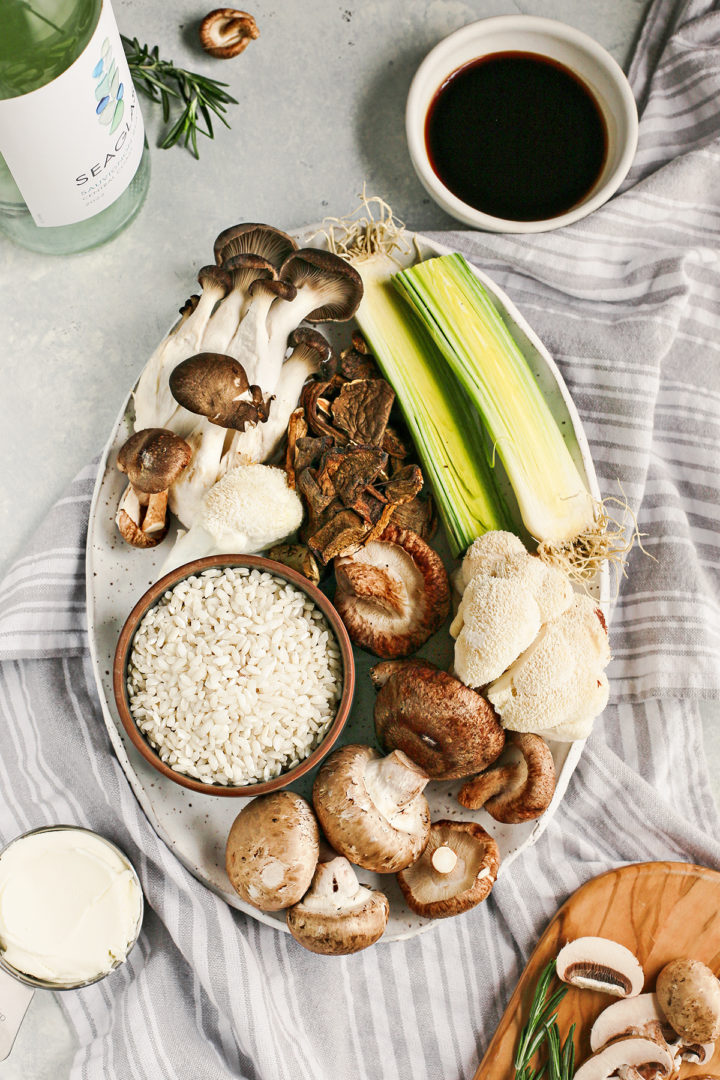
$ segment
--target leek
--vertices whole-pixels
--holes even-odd
[[[383,374],[395,391],[423,467],[430,481],[454,556],[464,552],[475,538],[486,531],[512,528],[505,506],[496,489],[483,435],[477,416],[465,393],[427,333],[393,289],[391,277],[398,265],[388,256],[379,252],[352,259],[353,264],[363,278],[364,295],[355,317]]]
[[[489,295],[459,253],[425,260],[392,277],[399,293],[408,300],[479,413],[513,488],[525,528],[539,543],[556,547],[571,546],[579,541],[586,544],[598,529],[593,499],[581,477],[525,357],[512,336]]]

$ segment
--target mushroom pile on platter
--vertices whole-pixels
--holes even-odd
[[[715,1043],[720,1037],[720,983],[710,968],[697,959],[677,958],[664,965],[657,977],[655,992],[643,992],[645,977],[642,967],[632,952],[615,941],[598,937],[583,937],[567,943],[556,957],[557,978],[578,988],[599,991],[617,997],[618,1001],[604,1009],[597,1018],[590,1033],[591,1054],[574,1074],[575,1080],[606,1080],[611,1077],[624,1077],[628,1080],[670,1080],[679,1076],[683,1063],[698,1065],[709,1063],[715,1052]]]

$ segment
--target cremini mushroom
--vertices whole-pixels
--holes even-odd
[[[287,925],[294,938],[304,947],[313,952],[328,955],[349,955],[373,945],[384,933],[389,915],[389,902],[382,892],[361,885],[351,865],[344,857],[340,856],[318,864],[309,890],[298,903],[288,909],[286,917]]]
[[[223,230],[216,239],[214,245],[214,254],[218,265],[222,266],[233,257],[247,254],[258,255],[268,260],[274,267],[279,268],[287,257],[297,248],[297,244],[291,236],[281,230],[263,223],[241,223]]]
[[[486,899],[492,889],[498,873],[500,859],[497,844],[478,823],[443,820],[433,823],[426,848],[417,861],[397,874],[397,879],[408,907],[421,917],[438,918],[454,916],[470,909]]]
[[[334,562],[337,584],[334,603],[354,643],[386,659],[404,657],[417,650],[442,624],[448,614],[450,601],[447,575],[439,555],[416,534],[392,525],[386,527],[378,539],[369,542],[352,554],[337,557]]]
[[[656,993],[661,1010],[672,1028],[686,1042],[702,1044],[717,1040],[720,1036],[720,983],[710,968],[699,960],[680,958],[669,962],[660,972],[657,978]]]
[[[574,1080],[607,1080],[611,1077],[624,1076],[628,1079],[640,1080],[644,1077],[652,1076],[653,1080],[664,1080],[671,1077],[674,1069],[674,1061],[672,1055],[666,1048],[649,1038],[631,1035],[612,1042],[586,1060],[574,1074]]]
[[[563,981],[578,987],[598,990],[619,997],[635,997],[643,990],[644,972],[638,960],[629,949],[617,942],[602,937],[586,936],[569,941],[560,951],[557,958],[557,976]]]
[[[528,733],[509,732],[507,736],[508,753],[483,773],[464,784],[458,795],[458,801],[466,808],[475,810],[483,807],[497,822],[514,824],[538,818],[548,809],[555,790],[555,771],[552,753],[541,736]]]
[[[319,829],[311,807],[301,796],[288,791],[279,791],[256,797],[244,807],[235,820],[229,833],[226,849],[226,870],[232,886],[242,899],[260,910],[273,911],[289,907],[301,899],[310,885],[319,857]]]
[[[333,848],[356,865],[381,873],[393,873],[415,861],[424,849],[430,831],[430,813],[427,801],[422,792],[430,778],[399,750],[383,757],[370,747],[354,744],[341,747],[329,756],[318,771],[313,788],[313,804],[324,833]]]
[[[129,484],[119,504],[116,519],[119,531],[127,542],[136,547],[155,547],[163,538],[167,530],[167,512],[168,490],[187,466],[191,457],[191,447],[174,433],[163,429],[151,428],[138,431],[128,439],[118,453],[117,468],[128,476]]]
[[[468,776],[492,763],[502,751],[505,740],[504,732],[493,711],[484,698],[447,673],[424,660],[383,661],[370,670],[371,679],[378,690],[374,711],[375,726],[379,741],[386,751],[400,749],[432,778],[444,780]]]
[[[199,34],[203,49],[213,57],[221,59],[233,58],[244,50],[251,40],[259,38],[259,30],[253,16],[246,12],[233,9],[226,8],[212,10],[201,22]]]
[[[715,1046],[714,1042],[686,1042],[670,1027],[661,1008],[656,993],[642,993],[635,997],[618,1000],[603,1010],[595,1020],[590,1033],[590,1046],[593,1053],[619,1037],[629,1035],[637,1035],[652,1039],[667,1048],[674,1057],[676,1069],[685,1061],[694,1064],[706,1064],[712,1059]]]

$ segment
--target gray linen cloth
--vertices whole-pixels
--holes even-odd
[[[582,882],[618,864],[649,859],[687,860],[720,868],[720,824],[708,786],[696,700],[720,691],[720,464],[720,221],[719,6],[706,0],[656,1],[649,14],[630,73],[642,114],[639,154],[623,192],[592,217],[564,230],[529,238],[460,233],[442,234],[505,287],[557,358],[584,419],[604,494],[616,494],[619,478],[656,562],[634,551],[612,616],[613,702],[595,728],[563,803],[538,844],[516,862],[483,906],[420,937],[335,960],[309,955],[286,936],[234,911],[194,879],[154,834],[112,752],[94,688],[84,628],[83,550],[94,468],[81,474],[4,581],[0,597],[0,841],[33,827],[60,821],[91,826],[116,841],[136,863],[148,901],[143,933],[130,961],[107,981],[61,998],[79,1040],[72,1076],[86,1080],[139,1078],[296,1080],[445,1080],[472,1077],[531,949],[556,909]]]

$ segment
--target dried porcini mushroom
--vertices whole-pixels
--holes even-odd
[[[384,379],[358,379],[344,384],[331,406],[334,426],[344,432],[352,442],[378,446],[381,445],[395,397],[394,391]]]
[[[317,561],[310,550],[304,545],[296,544],[279,544],[270,548],[264,553],[266,557],[287,566],[301,574],[315,585],[320,583],[320,573]]]
[[[268,407],[264,401],[259,387],[250,385],[243,365],[231,356],[217,353],[199,353],[183,361],[174,368],[169,379],[170,389],[176,401],[191,412],[204,416],[209,422],[221,427],[244,431],[247,425],[266,421],[268,417]]]
[[[371,540],[354,553],[337,558],[334,566],[337,582],[334,603],[354,643],[386,659],[404,657],[417,650],[442,624],[448,614],[450,601],[448,578],[440,557],[417,534],[389,525],[376,540]]]
[[[661,1010],[674,1031],[686,1042],[706,1043],[720,1039],[720,983],[710,968],[699,960],[681,958],[672,961],[661,970],[657,978],[656,993]]]
[[[665,1080],[673,1075],[674,1069],[673,1057],[667,1048],[647,1037],[631,1035],[613,1041],[587,1059],[574,1074],[574,1080],[607,1080],[611,1077],[623,1076],[630,1080],[642,1080],[650,1075],[655,1080]]]
[[[510,750],[519,751],[519,756],[509,754],[517,760],[504,760],[505,755],[490,768],[464,785],[458,795],[458,801],[466,808],[475,810],[483,807],[497,821],[508,824],[515,824],[538,818],[547,810],[555,790],[555,769],[552,753],[541,736],[529,733],[507,732],[507,745]]]
[[[356,551],[370,531],[370,526],[366,523],[353,511],[345,509],[339,509],[330,516],[328,521],[315,531],[307,540],[308,545],[315,554],[326,564],[341,553]]]
[[[306,949],[324,955],[348,955],[373,945],[383,935],[389,916],[389,902],[382,892],[361,885],[350,863],[342,856],[318,864],[310,888],[301,901],[287,911],[286,922],[292,936]]]
[[[614,941],[600,937],[586,936],[571,941],[562,948],[557,958],[557,975],[560,980],[581,988],[595,989],[621,998],[634,997],[641,992],[644,982],[644,971],[632,952],[624,946]]]
[[[434,536],[438,524],[433,497],[429,494],[424,497],[418,497],[407,503],[401,503],[395,507],[392,518],[392,523],[399,528],[413,531],[427,542]]]
[[[403,467],[393,474],[393,478],[381,486],[382,493],[389,502],[397,506],[411,502],[419,493],[423,485],[423,475],[418,465],[412,464]]]
[[[244,901],[263,911],[280,910],[298,902],[306,892],[311,882],[319,856],[319,832],[317,822],[310,806],[301,796],[286,790],[258,796],[247,804],[236,818],[229,833],[226,850],[226,870],[233,888]]]
[[[429,777],[403,754],[397,750],[383,758],[369,746],[347,745],[333,752],[319,769],[313,787],[313,804],[325,836],[334,849],[358,866],[381,873],[392,873],[407,866],[418,858],[426,844],[430,828],[430,810],[423,792]]]
[[[505,734],[492,709],[482,696],[465,686],[452,676],[424,660],[384,661],[370,669],[370,676],[378,691],[374,712],[375,726],[379,741],[385,750],[400,749],[433,779],[446,780],[467,776],[493,762],[503,750]]]
[[[164,537],[167,531],[167,512],[168,490],[191,460],[192,452],[187,442],[172,432],[164,429],[148,428],[134,433],[126,442],[118,453],[117,468],[128,476],[129,484],[120,502],[116,516],[116,523],[123,538],[134,547],[155,547]]]
[[[304,409],[301,407],[294,410],[291,414],[288,422],[287,435],[287,444],[285,456],[285,469],[288,479],[288,486],[293,490],[296,486],[296,471],[295,464],[297,444],[298,440],[306,436],[308,429],[305,419]]]
[[[200,39],[203,49],[215,58],[224,59],[232,58],[242,52],[252,40],[259,38],[259,30],[253,16],[243,11],[225,8],[212,10],[202,21],[199,31]]]
[[[382,377],[373,358],[360,352],[352,346],[340,353],[339,373],[348,380],[361,379],[373,379]]]
[[[345,506],[351,506],[365,487],[371,486],[378,475],[387,463],[387,455],[377,448],[370,446],[349,448],[334,448],[327,451],[323,456],[317,476],[317,482],[322,490],[338,496]]]
[[[449,917],[463,913],[485,900],[491,891],[497,876],[500,860],[497,844],[478,823],[441,820],[432,825],[427,845],[420,858],[413,864],[397,874],[397,879],[408,907],[419,916],[430,918]]]

